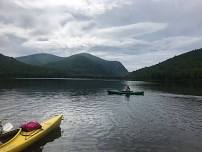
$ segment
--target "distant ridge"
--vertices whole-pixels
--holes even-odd
[[[33,65],[37,65],[39,66],[47,64],[52,62],[56,62],[62,59],[63,59],[63,57],[59,57],[51,54],[41,53],[40,54],[36,54],[30,55],[19,57],[16,58],[17,60],[27,64]]]
[[[68,77],[91,78],[120,78],[126,76],[128,73],[127,69],[118,61],[108,61],[92,55],[84,53],[74,55],[64,58],[65,57],[60,57],[49,54],[37,54],[15,58],[8,57],[0,54],[0,78],[3,77],[11,78],[22,77],[26,78],[29,77],[55,77],[53,78],[62,77]]]
[[[19,61],[14,58],[2,55],[1,53],[0,56],[0,78],[10,78],[27,77],[37,77],[52,76],[54,73],[55,72],[48,69],[40,67],[38,67],[26,64]]]
[[[104,60],[100,58],[87,53],[81,53],[79,54],[73,55],[69,57],[67,57],[59,61],[45,65],[47,67],[49,67],[70,73],[74,75],[91,76],[98,76],[117,77],[122,77],[129,73],[128,72],[127,70],[120,62],[116,61],[110,61]]]
[[[150,67],[143,68],[136,71],[132,72],[128,75],[128,78],[134,80],[140,80],[159,81],[175,81],[188,80],[192,81],[197,80],[202,80],[202,47],[201,49],[197,49],[174,57],[167,60],[163,62]]]

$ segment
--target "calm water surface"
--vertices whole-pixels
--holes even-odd
[[[58,79],[46,80],[39,80],[13,80],[0,82],[0,118],[6,118],[17,127],[23,122],[35,119],[41,121],[46,119],[53,115],[63,113],[65,118],[62,123],[60,128],[51,133],[48,137],[25,151],[28,152],[118,152],[125,152],[129,151],[136,152],[202,152],[202,95],[202,90],[191,86],[182,86],[178,87],[171,85],[170,86],[141,82],[113,81],[101,80]],[[145,91],[145,96],[132,96],[128,97],[113,95],[107,95],[106,89],[122,89],[126,83],[130,85],[132,90],[141,90]]]

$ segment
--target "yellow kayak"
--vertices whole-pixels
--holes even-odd
[[[35,142],[44,137],[51,131],[59,127],[62,119],[63,119],[63,115],[59,115],[40,123],[42,127],[43,128],[39,129],[29,132],[23,132],[21,128],[10,132],[5,135],[2,136],[4,137],[0,137],[0,141],[4,144],[0,144],[0,152],[19,152],[23,150]]]

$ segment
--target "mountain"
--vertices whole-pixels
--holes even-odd
[[[63,71],[66,73],[68,73],[75,76],[96,77],[120,77],[124,76],[129,73],[128,72],[126,68],[119,62],[115,61],[108,61],[97,57],[90,54],[84,53],[80,53],[82,54],[78,54],[67,57],[59,61],[51,63],[44,65],[46,67],[52,68]]]
[[[37,65],[39,66],[47,64],[52,62],[56,62],[63,59],[63,57],[59,57],[54,55],[42,53],[41,54],[37,54],[25,56],[15,58],[17,59],[17,60],[27,64],[33,65]]]
[[[143,68],[133,72],[128,75],[128,78],[133,80],[137,80],[166,81],[175,80],[173,81],[184,80],[202,80],[202,47],[201,49],[197,49],[174,57],[167,60],[161,63],[154,65],[150,67]]]
[[[129,73],[128,72],[124,66],[119,62],[115,61],[107,61],[92,55],[84,53],[82,53],[65,58],[54,56],[47,54],[37,54],[29,56],[16,58],[17,59],[0,54],[0,78],[11,78],[22,77],[26,78],[33,77],[90,77],[99,78],[120,77],[124,76]],[[23,59],[23,62],[19,61]],[[26,62],[28,63],[23,63]]]
[[[2,55],[1,53],[0,56],[0,78],[9,78],[26,77],[53,77],[64,74],[59,72],[58,71],[41,67],[30,65],[23,63],[19,61],[14,58]]]

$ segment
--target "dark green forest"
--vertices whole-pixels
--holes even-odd
[[[18,61],[14,58],[5,56],[1,54],[0,55],[0,78],[18,78],[23,77],[27,78],[34,77],[50,77],[48,76],[54,77],[62,75],[63,73],[59,71],[54,71],[51,69],[34,66],[23,63]]]
[[[150,67],[146,67],[130,73],[127,78],[133,80],[155,81],[180,81],[187,80],[191,81],[198,80],[202,80],[202,48],[200,48],[187,53],[182,54],[169,59],[161,63],[154,65]]]
[[[127,69],[119,62],[115,61],[107,61],[92,55],[84,53],[74,55],[66,58],[54,56],[49,54],[40,54],[21,57],[15,59],[15,58],[10,57],[0,54],[0,78],[42,78],[40,77],[47,78],[47,77],[54,78],[64,78],[68,77],[85,78],[119,78],[127,75],[128,73]]]
[[[89,76],[91,77],[96,76],[101,77],[105,76],[118,77],[122,77],[127,75],[128,73],[127,69],[119,62],[117,61],[108,61],[97,57],[90,54],[85,53],[81,53],[79,54],[73,55],[69,57],[63,59],[59,61],[50,63],[45,65],[45,67],[47,67],[60,70],[65,72],[73,75],[84,76],[88,77]]]
[[[0,54],[0,78],[20,78],[49,77],[69,77],[92,78],[122,78],[126,75],[125,79],[133,80],[154,81],[179,81],[190,80],[188,81],[202,80],[202,47],[201,49],[197,49],[190,52],[186,53],[176,56],[158,64],[135,71],[128,74],[127,70],[120,62],[114,61],[107,61],[92,55],[84,53],[79,54],[64,58],[51,55],[47,54],[42,54],[27,56],[20,58],[15,59],[15,58],[5,56]]]

